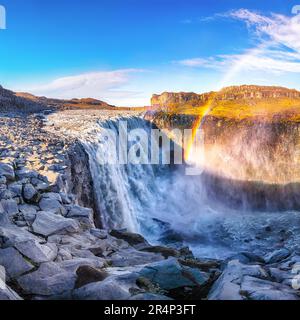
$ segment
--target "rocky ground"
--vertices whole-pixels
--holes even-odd
[[[111,112],[91,113],[88,121],[84,120],[79,110],[73,113],[73,122],[69,122],[71,110],[66,113],[50,115],[47,127],[43,115],[0,115],[0,266],[0,275],[6,272],[6,287],[0,279],[0,299],[18,300],[23,299],[41,300],[50,299],[116,299],[148,300],[163,299],[280,299],[294,300],[300,298],[299,291],[292,289],[292,282],[300,268],[300,253],[292,252],[282,248],[264,257],[259,257],[249,253],[241,253],[225,261],[196,259],[188,248],[176,249],[160,246],[151,246],[141,235],[129,233],[125,230],[102,230],[94,219],[91,190],[83,178],[88,174],[87,162],[80,150],[75,132],[74,121],[82,121],[81,128],[89,129],[90,121],[112,117]]]

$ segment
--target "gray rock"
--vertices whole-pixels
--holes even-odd
[[[60,194],[58,193],[52,192],[47,193],[43,194],[43,198],[45,199],[49,199],[55,201],[59,201],[57,202],[62,203],[62,199]]]
[[[61,216],[56,215],[50,212],[39,212],[32,226],[34,232],[36,233],[47,237],[54,234],[64,234],[78,232],[79,230],[79,226],[78,222],[72,219],[68,219]]]
[[[37,211],[38,207],[32,205],[26,204],[22,205],[19,205],[19,210],[23,215],[24,219],[27,223],[28,225],[32,225],[35,219],[36,219]]]
[[[94,229],[94,228],[90,230],[90,233],[94,236],[102,240],[107,239],[108,235],[108,234],[107,230]]]
[[[7,248],[15,245],[16,243],[26,241],[30,239],[36,239],[38,238],[31,233],[26,230],[17,227],[9,223],[10,224],[4,225],[3,224],[0,228],[0,247],[5,248]]]
[[[6,184],[7,182],[7,180],[5,176],[0,176],[0,184]]]
[[[1,200],[1,203],[5,212],[9,215],[14,215],[18,213],[19,211],[17,202],[13,199],[9,199],[11,200]]]
[[[51,188],[49,183],[43,182],[41,182],[35,186],[36,190],[38,190],[40,192],[50,191]]]
[[[32,170],[30,170],[26,168],[22,168],[18,170],[15,173],[17,177],[19,180],[26,179],[36,178],[38,177],[38,173]]]
[[[148,263],[152,263],[152,262],[164,260],[164,257],[160,254],[151,253],[138,251],[133,248],[129,248],[124,250],[120,249],[114,254],[110,256],[111,265],[114,267],[123,267],[141,265]]]
[[[166,290],[177,289],[183,287],[199,287],[206,283],[209,278],[208,274],[197,269],[184,266],[180,265],[175,258],[168,258],[170,259],[151,264],[146,266],[139,272],[140,276],[146,278],[155,284],[159,285],[160,288]]]
[[[77,300],[128,300],[131,296],[130,289],[134,288],[138,289],[136,285],[137,274],[127,274],[120,276],[114,276],[107,278],[103,281],[99,282],[91,283],[78,289],[73,291],[73,298]]]
[[[29,241],[25,241],[17,243],[16,242],[15,248],[23,255],[30,259],[33,263],[38,264],[51,261],[55,259],[57,255],[57,248],[55,244],[41,244],[36,240],[27,240]]]
[[[290,252],[288,249],[283,248],[278,250],[277,250],[267,255],[265,258],[266,263],[271,264],[279,262],[285,259],[290,256],[291,253]]]
[[[72,202],[71,198],[70,197],[70,196],[63,192],[58,193],[60,194],[62,201],[63,204],[71,204]]]
[[[34,267],[33,265],[32,265],[22,257],[22,256],[16,249],[12,248],[7,248],[5,249],[0,249],[0,265],[2,265],[5,269],[9,278],[13,278],[13,279],[27,272],[31,271]]]
[[[61,204],[58,200],[49,198],[44,198],[44,197],[40,200],[39,205],[42,211],[45,211],[52,212],[56,214],[62,214],[62,210],[63,208]]]
[[[257,263],[261,263],[264,264],[265,262],[263,258],[259,256],[249,252],[241,252],[231,257],[226,261],[228,262],[233,260],[237,260],[243,264]]]
[[[118,239],[121,239],[125,241],[131,245],[140,248],[150,246],[146,239],[144,238],[139,234],[128,232],[125,230],[112,230],[110,233],[110,235]]]
[[[63,269],[68,272],[71,272],[76,273],[77,269],[80,267],[84,266],[88,266],[100,269],[104,267],[105,263],[105,260],[97,257],[93,257],[91,258],[75,258],[70,260],[66,260],[59,263],[58,265]]]
[[[222,274],[212,287],[209,293],[208,298],[210,300],[243,300],[244,298],[240,292],[240,287],[242,280],[243,276],[248,275],[263,278],[267,278],[268,276],[265,270],[261,266],[257,265],[245,265],[241,263],[237,260],[231,260],[228,264]]]
[[[38,201],[39,195],[37,191],[33,186],[32,184],[26,184],[24,187],[23,191],[23,195],[24,199],[28,201],[32,201],[34,202]]]
[[[68,214],[67,212],[67,217],[74,218],[85,218],[89,220],[91,222],[93,222],[93,210],[88,208],[86,208],[76,205],[72,206],[67,206]]]
[[[246,276],[243,279],[241,286],[241,289],[244,295],[253,300],[300,300],[296,293],[289,287],[284,285],[269,281],[255,278],[256,277]]]
[[[272,280],[273,280],[279,283],[282,283],[291,287],[292,288],[294,278],[295,279],[296,274],[292,272],[292,270],[287,271],[278,269],[276,268],[270,268],[269,271],[272,278]]]
[[[9,287],[6,285],[0,283],[0,301],[14,301],[23,300],[18,294]],[[1,283],[1,279],[0,281]]]
[[[1,203],[0,204],[0,225],[3,226],[10,224],[10,220],[7,213],[4,210]]]
[[[22,196],[22,192],[23,186],[19,182],[15,182],[11,184],[8,187],[9,191],[13,193],[16,196]]]
[[[63,269],[53,262],[43,263],[37,271],[25,275],[19,278],[18,281],[19,286],[26,292],[32,294],[42,296],[62,296],[70,294],[75,285],[76,280],[77,276],[72,272],[68,272]]]
[[[15,174],[14,169],[12,165],[5,163],[1,163],[0,161],[0,176],[4,176],[7,180],[11,180],[11,181],[15,179]]]

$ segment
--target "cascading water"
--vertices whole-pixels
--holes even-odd
[[[143,234],[150,242],[158,244],[162,243],[170,245],[189,245],[195,255],[203,257],[224,258],[236,252],[247,251],[264,254],[270,250],[281,246],[294,247],[300,242],[300,215],[295,211],[283,212],[237,210],[227,205],[218,194],[211,195],[207,187],[205,174],[201,176],[187,176],[183,165],[176,167],[168,165],[138,164],[112,164],[102,163],[102,158],[115,157],[111,153],[114,147],[107,148],[108,141],[106,130],[118,134],[120,129],[120,121],[127,121],[128,131],[142,129],[150,136],[152,125],[142,118],[132,117],[107,121],[98,123],[96,128],[83,143],[88,155],[98,209],[101,214],[102,225],[106,228],[125,228],[131,231]],[[118,144],[118,153],[127,151],[131,148],[133,143]],[[151,142],[138,152],[145,154]],[[150,140],[155,143],[159,149],[159,142]],[[161,150],[162,154],[167,150]]]

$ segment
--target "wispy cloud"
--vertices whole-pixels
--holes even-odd
[[[224,17],[224,15],[222,14],[216,13],[216,14],[209,16],[205,16],[194,18],[189,18],[181,20],[180,23],[185,24],[189,24],[206,23],[211,22],[219,18]]]
[[[23,85],[22,89],[38,95],[67,99],[72,98],[77,98],[92,97],[106,100],[109,102],[113,102],[121,98],[127,98],[139,95],[139,92],[127,90],[126,87],[130,82],[133,75],[137,73],[144,72],[144,70],[136,69],[120,69],[122,70],[104,71],[99,71],[58,78],[44,84],[33,85],[25,87]]]
[[[265,16],[259,13],[244,9],[230,12],[221,16],[227,17],[245,22],[248,27],[251,34],[257,38],[258,42],[257,48],[252,49],[240,54],[221,55],[205,58],[194,58],[177,61],[178,64],[189,67],[213,68],[218,69],[229,69],[238,64],[240,70],[256,70],[273,73],[279,73],[283,72],[294,73],[300,73],[300,15],[290,16],[292,17],[276,14],[272,14],[269,16]]]

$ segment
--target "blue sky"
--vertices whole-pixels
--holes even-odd
[[[263,1],[249,0],[211,0],[207,1],[193,0],[54,0],[0,0],[0,4],[6,8],[7,30],[0,30],[0,82],[3,86],[16,90],[28,91],[40,95],[64,98],[92,96],[119,105],[148,105],[152,94],[164,91],[188,91],[203,92],[218,89],[222,86],[249,83],[268,85],[280,85],[300,89],[300,16],[292,14],[292,8],[300,2],[284,0]]]

